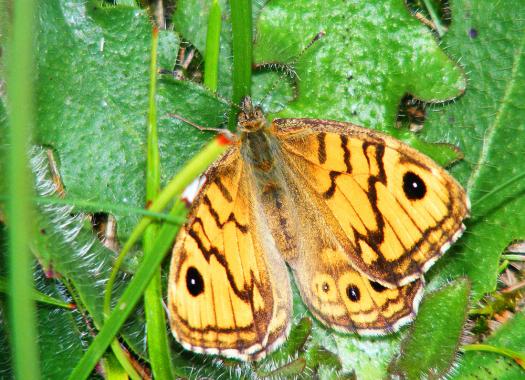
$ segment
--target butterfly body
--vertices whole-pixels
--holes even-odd
[[[287,264],[291,269],[303,300],[313,315],[323,323],[340,331],[376,335],[394,331],[414,317],[423,287],[422,275],[463,230],[462,220],[468,213],[468,201],[462,188],[442,169],[425,156],[393,138],[347,123],[313,119],[279,119],[267,124],[260,110],[247,103],[239,118],[240,135],[237,142],[205,173],[206,181],[193,205],[188,222],[180,231],[173,251],[168,302],[172,332],[187,349],[245,359],[259,359],[282,342],[289,331],[292,311],[292,295]]]

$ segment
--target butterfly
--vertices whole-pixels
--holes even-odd
[[[239,133],[232,145],[204,174],[205,182],[192,205],[188,220],[179,232],[173,249],[169,279],[168,304],[171,329],[176,339],[187,349],[200,353],[216,354],[246,360],[257,360],[276,349],[287,338],[292,318],[291,275],[295,280],[303,301],[311,313],[323,324],[338,331],[366,335],[381,335],[393,332],[414,318],[423,290],[423,275],[464,231],[463,219],[469,214],[469,201],[464,190],[448,173],[429,158],[392,137],[345,122],[313,119],[276,119],[268,124],[261,110],[246,97],[238,121]]]

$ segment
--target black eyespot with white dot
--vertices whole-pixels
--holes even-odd
[[[330,289],[330,287],[328,283],[324,282],[322,285],[322,288],[323,292],[328,293]]]
[[[404,174],[403,179],[403,189],[406,197],[411,200],[418,200],[422,199],[425,195],[427,190],[424,181],[416,174],[410,171]]]
[[[202,293],[204,290],[204,282],[202,276],[198,270],[194,267],[189,267],[186,273],[186,281],[187,289],[190,294],[195,297]]]
[[[356,302],[360,300],[360,291],[358,287],[354,285],[351,284],[347,286],[346,290],[346,294],[349,299],[354,302]]]
[[[369,282],[371,286],[374,290],[375,291],[379,293],[382,292],[387,289],[386,287],[377,282],[371,281],[369,279]]]

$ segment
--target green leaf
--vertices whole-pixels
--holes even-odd
[[[70,364],[79,361],[88,342],[88,332],[86,324],[79,316],[78,311],[40,302],[37,302],[38,342],[41,366],[41,375],[43,379],[66,379],[72,369]],[[5,315],[7,310],[5,302],[6,297],[1,293],[0,298],[0,379],[12,379],[11,369],[10,348],[8,337],[9,323]],[[44,273],[37,267],[35,271],[35,292],[56,299],[62,299],[68,304],[70,299],[65,298],[63,286],[53,278],[45,278]],[[3,224],[0,224],[0,276],[5,277],[5,265],[6,229]]]
[[[397,354],[399,350],[399,340],[403,333],[392,334],[388,336],[375,338],[363,337],[355,335],[348,335],[336,334],[328,330],[325,334],[332,335],[336,347],[335,351],[339,357],[344,371],[349,373],[354,372],[357,379],[370,380],[386,378],[388,365],[393,356]]]
[[[450,141],[456,142],[464,152],[466,158],[453,168],[452,172],[466,187],[472,203],[472,218],[466,221],[467,231],[459,242],[436,266],[432,273],[446,280],[467,274],[471,280],[475,299],[479,299],[485,292],[495,291],[500,255],[511,241],[525,238],[525,179],[518,180],[480,203],[476,201],[488,192],[511,179],[524,173],[525,169],[521,163],[523,159],[523,137],[525,133],[525,107],[523,107],[525,74],[525,2],[503,2],[497,4],[463,0],[457,0],[452,3],[453,22],[442,43],[451,55],[461,58],[461,62],[469,76],[469,89],[457,102],[429,112],[429,118],[423,131],[425,138],[432,140],[439,139],[445,132]]]
[[[391,363],[390,373],[405,379],[440,378],[447,374],[450,370],[456,359],[458,348],[463,331],[467,313],[470,285],[466,279],[462,279],[428,295],[423,301],[416,319],[408,334],[401,344],[401,352],[399,357]]]
[[[295,1],[292,11],[287,1],[277,0],[268,3],[262,10],[257,25],[257,36],[255,54],[256,62],[273,62],[288,63],[298,59],[293,68],[299,79],[297,97],[278,117],[298,116],[351,121],[357,124],[382,130],[392,132],[401,98],[408,92],[419,99],[427,101],[442,101],[455,97],[463,92],[466,84],[463,74],[441,49],[433,37],[423,25],[411,15],[402,1],[366,2],[356,0],[344,2],[320,0],[312,1]],[[325,36],[303,51],[312,38],[323,30]]]
[[[307,367],[312,368],[325,367],[322,369],[328,369],[338,371],[342,369],[342,365],[338,356],[325,348],[320,346],[314,346],[309,349],[307,353]]]
[[[38,326],[42,379],[65,379],[71,372],[72,368],[71,363],[75,363],[79,361],[83,354],[86,346],[89,342],[89,332],[88,327],[83,319],[79,316],[77,311],[60,308],[50,305],[45,305],[40,303],[37,308]],[[36,271],[36,288],[41,292],[47,295],[57,298],[64,298],[63,287],[60,283],[53,279],[46,279],[41,271]]]
[[[450,378],[459,380],[468,379],[487,379],[510,380],[525,378],[525,370],[517,364],[514,360],[496,353],[476,351],[469,351],[464,353],[459,365]],[[523,311],[514,316],[514,318],[503,325],[490,337],[484,341],[484,343],[513,350],[525,355],[525,313]]]
[[[170,70],[174,69],[177,61],[177,57],[179,44],[179,40],[178,36],[170,31],[164,30],[159,30],[159,39],[157,51],[158,53],[157,59],[158,63],[158,68],[161,70]]]
[[[54,148],[60,162],[60,172],[68,197],[144,207],[144,178],[146,150],[146,118],[148,106],[149,56],[152,25],[145,11],[129,7],[99,7],[97,1],[74,0],[69,2],[54,0],[40,3],[40,30],[37,46],[37,70],[39,74],[37,84],[38,123],[36,142]],[[221,108],[200,104],[200,96],[192,94],[194,88],[183,90],[179,88],[165,90],[159,85],[158,97],[159,139],[164,183],[210,138],[209,134],[196,133],[195,128],[170,120],[168,114],[176,111],[174,106],[183,106],[191,120],[207,126],[217,125],[216,118],[224,116]],[[168,64],[174,60],[178,46],[162,47],[168,41],[176,42],[175,36],[166,31],[161,34],[161,62]],[[119,239],[125,238],[139,217],[117,215]],[[204,115],[213,115],[215,120],[192,116],[204,110]],[[221,103],[214,98],[215,105]]]
[[[35,226],[38,226],[33,247],[33,251],[44,271],[49,276],[59,276],[72,292],[80,311],[88,314],[94,322],[95,327],[103,326],[102,308],[105,285],[109,276],[115,253],[107,248],[94,236],[92,228],[85,214],[77,213],[73,206],[47,205],[36,208]],[[31,162],[34,175],[37,180],[36,189],[37,194],[55,194],[55,185],[49,171],[47,156],[45,150],[41,148],[35,148],[32,152],[32,158]],[[142,313],[139,308],[122,332],[127,343],[138,355],[145,356],[144,325]],[[123,286],[125,275],[120,275],[119,280],[119,285]],[[120,294],[122,289],[115,290],[116,295]]]
[[[288,2],[278,0],[271,2],[261,10],[257,28],[257,37],[254,53],[257,64],[270,62],[288,65],[298,88],[295,100],[287,105],[285,109],[270,117],[307,117],[342,120],[387,132],[413,146],[445,166],[462,157],[456,148],[444,144],[438,147],[421,140],[413,133],[396,128],[395,122],[401,100],[407,94],[428,102],[440,102],[456,97],[464,91],[466,84],[464,74],[439,47],[434,38],[419,21],[411,15],[402,1],[392,1],[384,3],[308,1],[295,2],[293,11],[287,11]],[[321,31],[325,35],[308,47],[312,39]]]
[[[95,1],[79,1],[65,2],[54,0],[40,4],[40,31],[37,45],[38,93],[38,126],[36,140],[40,144],[51,146],[57,153],[61,163],[61,176],[69,197],[96,198],[105,201],[141,205],[144,198],[139,196],[139,189],[144,189],[144,178],[146,113],[148,101],[148,74],[150,26],[145,12],[127,7],[119,8],[99,7]],[[120,232],[125,232],[128,227],[123,221],[119,225]]]
[[[276,379],[292,377],[298,376],[300,374],[304,371],[306,364],[306,360],[303,358],[298,358],[268,373],[260,373],[259,375],[264,378],[272,379]]]

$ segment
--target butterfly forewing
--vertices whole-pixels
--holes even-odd
[[[273,132],[282,149],[282,156],[293,172],[300,173],[308,190],[316,195],[320,209],[318,214],[328,214],[329,226],[337,236],[356,269],[388,287],[394,287],[406,284],[421,276],[455,239],[459,236],[463,229],[462,221],[468,215],[468,202],[465,192],[450,175],[427,157],[393,138],[347,123],[310,119],[278,119],[273,121]]]
[[[269,349],[283,340],[289,328],[291,305],[291,294],[288,274],[283,260],[274,247],[265,238],[264,223],[260,223],[258,212],[253,206],[250,180],[246,178],[238,147],[234,147],[205,173],[206,183],[200,192],[192,207],[188,223],[179,232],[172,256],[168,300],[171,328],[177,339],[187,348],[197,352],[204,352],[245,359],[253,359],[263,355]]]

